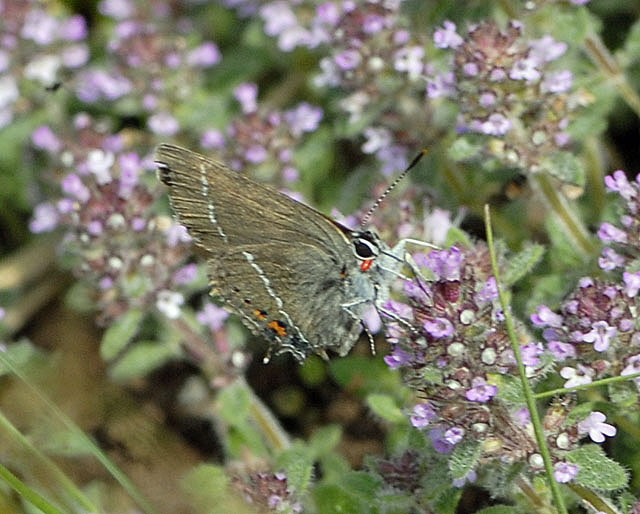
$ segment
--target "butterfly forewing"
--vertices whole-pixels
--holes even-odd
[[[317,211],[295,201],[271,187],[256,182],[222,164],[185,149],[169,145],[160,145],[156,152],[160,178],[168,186],[171,203],[179,218],[196,242],[208,255],[209,273],[215,293],[240,315],[249,328],[302,359],[310,352],[322,352],[326,347],[345,354],[356,341],[361,329],[359,319],[342,306],[352,301],[352,273],[357,273],[358,263],[353,253],[348,230]]]

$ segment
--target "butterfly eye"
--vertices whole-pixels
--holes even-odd
[[[368,239],[361,237],[353,240],[354,248],[354,253],[357,258],[363,260],[367,260],[375,258],[378,254],[378,246],[373,242]]]

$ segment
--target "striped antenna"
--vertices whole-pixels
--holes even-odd
[[[408,166],[387,188],[377,199],[362,219],[361,223],[361,227],[365,227],[379,206],[389,194],[407,175],[411,169],[415,167],[422,158],[422,157],[428,153],[428,149],[424,149],[419,153],[417,154]]]

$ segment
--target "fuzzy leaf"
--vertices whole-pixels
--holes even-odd
[[[606,456],[604,452],[600,446],[593,444],[588,445],[568,453],[566,459],[567,461],[579,465],[579,470],[576,479],[577,483],[585,487],[601,491],[612,491],[628,486],[628,480],[627,473],[621,465]]]
[[[507,268],[502,275],[502,280],[504,287],[509,287],[529,273],[539,262],[543,256],[545,250],[543,246],[535,243],[525,243],[522,250],[517,253],[509,256]]]
[[[455,448],[451,455],[449,462],[449,468],[451,476],[454,480],[459,480],[465,478],[476,466],[478,460],[482,452],[482,446],[478,441],[472,440],[465,440],[458,444]]]
[[[110,374],[113,379],[117,381],[127,381],[135,378],[144,376],[167,362],[176,356],[176,350],[170,346],[153,341],[140,341],[131,347],[125,354],[110,370]]]
[[[385,420],[394,423],[402,423],[406,421],[406,418],[402,411],[398,406],[396,402],[392,396],[384,394],[378,394],[374,393],[369,395],[366,400],[368,407],[376,414]]]
[[[308,448],[301,445],[295,445],[280,454],[277,459],[277,465],[280,469],[284,469],[287,475],[288,486],[292,488],[296,493],[301,495],[305,493],[311,482],[314,460]]]
[[[338,485],[334,484],[322,484],[314,489],[314,496],[318,508],[318,512],[327,513],[354,514],[368,514],[374,512],[371,500],[364,502],[351,495]]]
[[[585,183],[585,174],[583,165],[576,156],[569,152],[561,152],[551,153],[541,164],[542,168],[551,175],[557,178],[564,184],[568,184],[583,187]]]
[[[108,328],[104,333],[100,347],[100,354],[103,360],[109,361],[115,358],[135,336],[140,326],[144,313],[142,310],[133,309],[128,311]]]

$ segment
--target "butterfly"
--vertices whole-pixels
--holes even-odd
[[[327,358],[327,349],[345,356],[357,341],[363,329],[363,318],[372,305],[381,309],[389,294],[389,287],[404,262],[404,240],[391,249],[373,230],[353,230],[312,208],[296,201],[268,185],[257,182],[217,161],[178,146],[160,144],[155,153],[159,179],[169,188],[170,203],[180,223],[185,226],[196,244],[205,254],[212,291],[254,334],[264,337],[276,354],[289,352],[301,362],[313,352]]]

